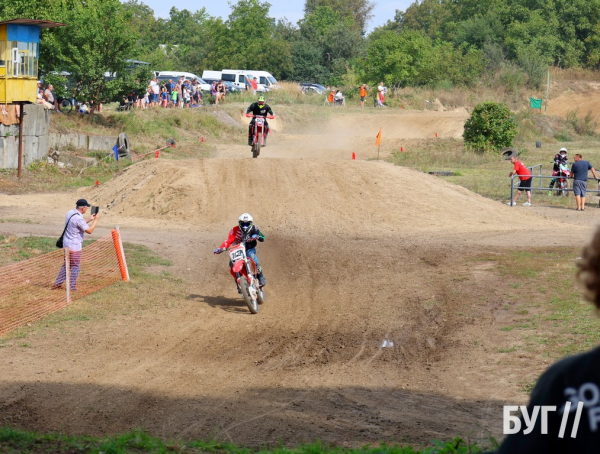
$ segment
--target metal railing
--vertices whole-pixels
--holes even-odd
[[[569,192],[573,192],[573,189],[568,187],[563,188],[557,187],[543,187],[542,184],[544,179],[560,179],[560,176],[542,175],[543,169],[542,163],[534,166],[528,167],[531,173],[533,179],[530,190],[532,191],[560,192],[558,191]],[[518,189],[520,182],[519,175],[511,175],[510,201],[514,201],[514,193],[515,189]],[[595,189],[587,189],[586,193],[593,193],[596,195],[600,195],[600,185]],[[594,178],[590,178],[587,180],[600,181]],[[569,180],[573,181],[572,178],[567,178],[567,183]]]

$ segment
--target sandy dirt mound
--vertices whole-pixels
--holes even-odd
[[[548,107],[546,114],[566,118],[569,112],[577,110],[580,118],[585,118],[589,113],[594,121],[600,122],[600,83],[596,84],[586,83],[583,92],[577,92],[567,91],[549,100]]]
[[[141,218],[148,216],[211,230],[227,228],[242,212],[250,211],[265,229],[285,232],[291,230],[308,234],[327,232],[370,236],[384,233],[427,232],[446,230],[461,232],[526,229],[536,222],[535,218],[527,216],[511,217],[511,208],[476,195],[468,190],[423,173],[381,162],[244,159],[206,159],[183,161],[150,160],[131,167],[110,182],[97,189],[92,187],[81,194],[93,199],[109,213]],[[434,194],[426,198],[420,194]]]

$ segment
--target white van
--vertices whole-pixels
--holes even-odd
[[[222,76],[222,75],[221,71],[205,70],[204,70],[202,74],[202,78],[206,80],[221,80]]]
[[[277,80],[270,73],[266,71],[252,70],[247,70],[247,73],[252,74],[252,76],[257,77],[258,84],[263,86],[268,91],[274,89],[279,89],[280,87]]]
[[[192,73],[179,71],[155,71],[155,75],[159,80],[164,81],[170,79],[174,81],[182,76],[189,80],[197,80],[199,84],[202,91],[208,92],[211,90],[211,86],[205,81],[203,79]]]
[[[251,74],[244,70],[223,69],[221,72],[221,79],[224,81],[230,82],[237,86],[239,89],[244,90],[246,89],[246,81],[253,78]]]

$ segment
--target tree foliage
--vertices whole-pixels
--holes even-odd
[[[0,17],[7,19],[21,17],[50,20],[66,23],[65,27],[48,30],[42,32],[40,68],[42,73],[49,74],[66,71],[78,94],[87,101],[93,101],[94,105],[114,99],[122,89],[129,75],[127,59],[130,58],[138,37],[130,26],[131,14],[123,9],[119,0],[30,0],[26,2],[18,1],[3,4],[0,8]]]
[[[496,152],[505,147],[511,146],[513,140],[517,133],[517,123],[514,116],[506,105],[502,103],[490,102],[486,102],[476,106],[471,116],[465,123],[463,136],[466,146],[476,151],[482,152],[489,151]]]
[[[458,45],[464,43],[474,45],[481,49],[488,43],[493,43],[503,46],[508,59],[515,62],[527,51],[531,51],[547,63],[565,67],[598,66],[598,46],[597,33],[600,20],[600,0],[536,0],[523,2],[522,0],[462,0],[458,2],[451,0],[424,0],[413,3],[405,12],[397,11],[394,19],[384,26],[391,30],[418,30],[433,39],[440,39],[453,42]]]
[[[372,35],[365,60],[365,69],[367,77],[372,81],[383,81],[390,86],[413,86],[432,85],[442,82],[447,81],[457,85],[467,85],[473,83],[483,71],[482,53],[476,49],[466,46],[457,49],[451,43],[434,40],[419,31],[408,31],[401,33],[388,30],[383,30]]]
[[[375,5],[367,0],[306,0],[305,7],[305,17],[311,16],[320,8],[328,8],[334,11],[342,20],[349,19],[348,23],[353,28],[364,34],[366,30],[366,26],[368,22],[372,17],[371,13]]]

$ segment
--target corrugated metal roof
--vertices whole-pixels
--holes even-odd
[[[38,20],[23,18],[16,19],[8,20],[4,21],[0,21],[0,25],[5,24],[11,24],[28,25],[37,26],[41,28],[52,28],[57,27],[66,26],[67,24],[50,21],[42,20]]]

